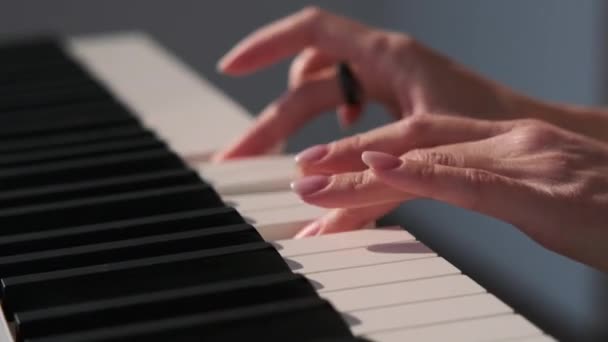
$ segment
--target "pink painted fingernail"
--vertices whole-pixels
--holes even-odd
[[[304,177],[291,183],[291,189],[301,196],[307,196],[313,194],[326,187],[329,183],[329,179],[327,176],[319,175],[310,176]]]
[[[226,69],[230,61],[231,57],[228,55],[224,55],[216,64],[216,70],[219,72],[225,72]]]
[[[315,236],[319,233],[321,228],[321,224],[317,221],[311,223],[299,231],[294,237],[294,239],[298,239]]]
[[[325,145],[316,145],[311,147],[304,150],[295,156],[295,161],[300,164],[308,164],[316,162],[322,159],[328,152],[328,147]]]
[[[371,168],[377,170],[387,170],[394,169],[398,167],[402,164],[402,160],[392,155],[385,153],[379,152],[367,151],[362,153],[362,161]]]

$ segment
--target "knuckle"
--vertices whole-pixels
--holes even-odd
[[[387,53],[390,49],[392,44],[391,39],[387,33],[383,32],[376,32],[370,40],[370,50],[373,54],[378,55],[383,55]]]
[[[432,125],[432,120],[428,116],[424,115],[415,115],[402,120],[401,131],[401,135],[403,139],[411,139],[417,136],[426,136],[431,129]]]
[[[353,174],[350,180],[350,186],[353,191],[357,191],[361,190],[366,187],[372,183],[374,179],[372,174],[368,172],[359,172]]]
[[[431,151],[426,153],[426,161],[430,163],[443,165],[450,166],[456,166],[460,164],[457,159],[453,154],[434,151]]]
[[[373,55],[378,56],[389,56],[398,60],[405,56],[410,54],[415,47],[415,40],[405,34],[382,31],[374,31],[372,35],[371,35],[369,47]]]
[[[418,162],[417,166],[409,168],[409,172],[411,172],[415,179],[418,179],[422,181],[426,181],[433,177],[435,173],[435,164],[428,162],[429,158],[425,150],[416,149],[412,150],[405,155],[405,159],[413,160]]]
[[[409,36],[404,34],[394,34],[393,39],[394,43],[393,43],[395,55],[400,58],[406,57],[416,50],[417,45],[416,40]]]
[[[407,159],[412,159],[421,162],[425,164],[436,164],[448,166],[460,166],[464,164],[462,160],[455,155],[451,153],[436,151],[421,149],[414,149],[407,153],[406,156]]]
[[[301,16],[305,18],[308,21],[315,22],[319,20],[320,18],[324,16],[325,12],[324,10],[317,6],[312,5],[304,8],[300,11]]]
[[[357,134],[348,138],[344,147],[345,150],[358,151],[359,151],[363,150],[365,145],[364,140],[361,135]]]
[[[551,144],[556,140],[556,131],[549,125],[540,121],[534,120],[530,120],[518,129],[520,142],[526,150],[535,150],[544,149],[551,146]]]
[[[477,169],[472,169],[470,168],[465,170],[465,176],[468,183],[473,185],[476,186],[480,186],[485,185],[493,181],[493,176],[489,173],[485,171]]]
[[[424,162],[426,158],[426,154],[424,150],[422,149],[413,149],[406,153],[405,157],[406,159],[410,159],[422,162]]]
[[[359,135],[356,135],[343,139],[333,143],[330,149],[333,156],[337,156],[345,154],[349,154],[351,152],[357,151],[361,151],[364,149],[363,145],[364,145],[362,137]]]

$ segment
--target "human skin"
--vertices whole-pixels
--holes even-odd
[[[416,151],[448,145],[464,144],[490,138],[489,132],[500,132],[506,146],[518,145],[514,140],[521,139],[521,130],[507,135],[499,129],[509,122],[520,128],[524,118],[536,118],[535,124],[585,139],[581,144],[589,142],[599,146],[608,139],[608,113],[599,109],[568,106],[543,102],[525,96],[481,76],[418,42],[407,35],[373,28],[313,7],[306,9],[261,28],[236,45],[219,63],[219,69],[229,75],[240,76],[255,72],[280,60],[297,54],[290,70],[287,90],[265,108],[248,131],[214,158],[220,160],[252,156],[266,152],[320,113],[336,107],[341,124],[347,126],[357,119],[362,107],[346,107],[334,67],[339,61],[348,61],[361,85],[367,102],[379,102],[395,118],[396,122],[370,131],[327,144],[314,146],[300,153],[296,158],[304,178],[294,182],[293,188],[309,203],[335,208],[300,232],[299,237],[359,228],[383,215],[405,200],[416,197],[435,197],[410,191],[378,177],[361,156],[366,151],[381,152],[396,156],[412,155]],[[323,196],[309,197],[302,190],[322,186],[329,178],[331,184],[343,184],[352,191],[347,196],[331,187],[325,188]],[[484,149],[485,156],[476,155],[475,159],[501,159],[500,150]],[[534,172],[547,171],[542,167],[532,170],[521,162],[513,165]],[[366,190],[371,179],[376,186]],[[493,215],[511,222],[507,216]],[[364,198],[383,199],[370,201]]]
[[[295,183],[294,188],[306,202],[325,207],[356,208],[380,205],[387,202],[399,202],[418,197],[431,198],[492,216],[510,223],[547,248],[608,272],[608,217],[605,213],[608,206],[608,145],[599,141],[538,120],[491,121],[434,115],[410,124],[422,129],[453,138],[453,142],[434,147],[409,150],[399,157],[382,152],[366,151],[361,156],[361,161],[369,167],[365,170],[328,176],[320,175],[306,177]]]

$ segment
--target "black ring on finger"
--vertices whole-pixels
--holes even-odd
[[[338,78],[346,104],[353,106],[361,105],[362,98],[362,92],[360,84],[354,75],[354,74],[348,64],[344,62],[340,62],[337,66],[337,70]]]

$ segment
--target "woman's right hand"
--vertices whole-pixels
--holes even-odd
[[[446,57],[439,54],[404,34],[376,29],[316,8],[307,8],[302,11],[261,28],[243,40],[222,59],[219,65],[220,70],[227,74],[237,76],[248,74],[293,55],[298,54],[291,67],[288,88],[281,96],[266,107],[250,129],[234,143],[216,155],[215,159],[220,160],[257,155],[268,151],[318,114],[337,107],[340,120],[346,127],[358,118],[361,108],[345,107],[343,94],[336,76],[336,65],[340,62],[348,62],[361,85],[366,100],[382,103],[396,119],[413,115],[426,115],[430,113],[455,114],[488,119],[513,119],[516,113],[522,114],[522,107],[529,100],[520,95],[480,76]],[[364,167],[358,155],[327,172],[355,171]]]
[[[469,209],[509,222],[545,247],[608,272],[608,217],[605,212],[608,207],[608,144],[568,131],[538,120],[487,121],[434,115],[427,117],[425,132],[452,138],[453,142],[430,148],[419,148],[394,155],[366,151],[359,156],[370,168],[361,172],[345,173],[329,176],[320,175],[303,178],[294,183],[295,190],[306,203],[351,212],[352,216],[364,217],[371,210],[416,198],[431,198]],[[323,218],[304,235],[319,235],[334,227],[328,226],[330,218]],[[464,140],[460,138],[471,134],[478,135],[476,140]]]

